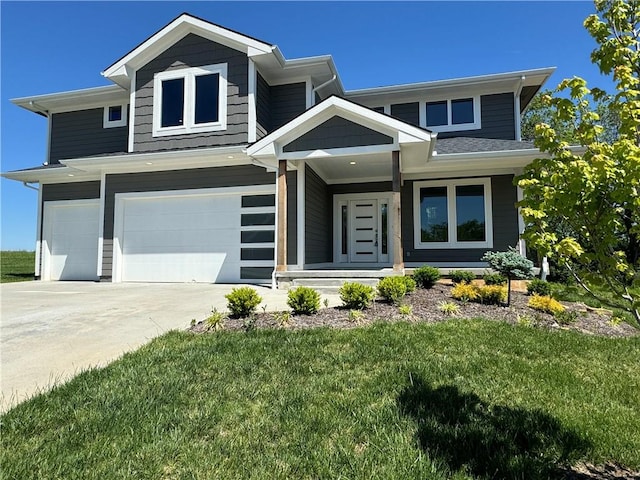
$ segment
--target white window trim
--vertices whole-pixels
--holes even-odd
[[[153,137],[227,130],[227,63],[155,73],[154,78],[153,113]],[[208,74],[219,74],[219,89],[218,122],[195,124],[194,120],[195,112],[195,77]],[[161,127],[162,99],[162,81],[177,79],[184,78],[184,109],[183,114],[184,124],[179,126]]]
[[[128,112],[126,103],[122,104],[113,104],[104,106],[103,113],[103,128],[123,127],[127,125]],[[121,119],[116,121],[109,121],[109,109],[112,107],[116,107],[121,106]]]
[[[420,111],[421,127],[426,128],[431,131],[436,132],[447,132],[471,130],[481,129],[481,104],[479,95],[468,96],[453,98],[442,98],[438,99],[434,98],[430,98],[426,101],[420,102]],[[452,124],[452,116],[451,101],[458,100],[468,99],[469,98],[473,99],[474,123],[456,124]],[[445,102],[447,102],[447,125],[431,126],[427,126],[427,122],[426,107],[427,103]]]
[[[414,182],[413,189],[414,231],[414,249],[435,249],[450,248],[454,249],[471,248],[493,248],[492,196],[491,191],[491,178],[475,178],[440,181],[424,181]],[[457,241],[457,219],[455,186],[483,185],[485,202],[484,208],[485,220],[485,241]],[[449,242],[422,242],[421,235],[420,194],[420,189],[427,187],[447,187],[448,229]]]

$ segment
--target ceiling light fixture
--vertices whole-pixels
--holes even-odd
[[[146,165],[153,165],[153,163],[151,162],[146,162]]]
[[[356,161],[350,161],[350,163],[349,161],[350,165],[356,165]]]

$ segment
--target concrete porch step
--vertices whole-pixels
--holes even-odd
[[[346,282],[355,282],[373,286],[376,286],[379,280],[378,278],[361,278],[294,278],[291,283],[292,287],[301,286],[307,286],[315,288],[324,288],[331,287],[337,289],[341,287]]]

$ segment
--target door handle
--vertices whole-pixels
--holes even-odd
[[[376,228],[375,233],[375,244],[374,244],[377,248],[378,244],[378,231]]]

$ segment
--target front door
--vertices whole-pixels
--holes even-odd
[[[351,234],[350,251],[350,261],[356,263],[376,263],[379,261],[378,256],[379,246],[378,201],[374,199],[363,199],[361,200],[351,200],[349,203]]]

